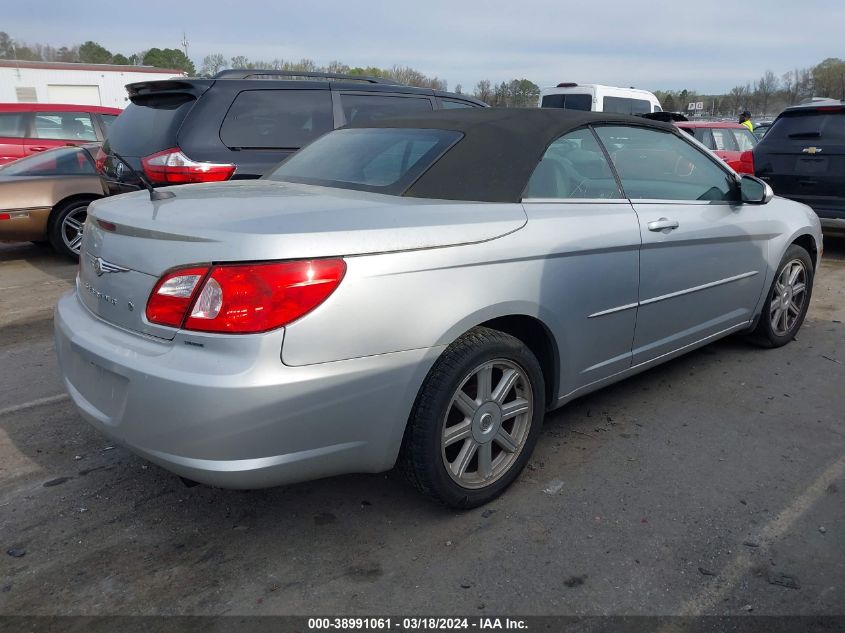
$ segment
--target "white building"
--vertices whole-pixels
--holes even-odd
[[[90,105],[124,108],[127,103],[125,85],[129,83],[186,76],[183,71],[145,66],[134,66],[103,64],[85,64],[50,62],[34,62],[7,60],[0,60],[0,103],[22,103],[27,102]]]

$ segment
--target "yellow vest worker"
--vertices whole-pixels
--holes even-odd
[[[749,131],[753,132],[753,125],[750,119],[750,112],[745,111],[740,114],[739,123],[747,127]]]

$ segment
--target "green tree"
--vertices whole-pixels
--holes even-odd
[[[251,68],[249,60],[246,56],[239,55],[241,56],[233,56],[230,61],[231,68],[236,69]]]
[[[540,92],[539,87],[528,79],[514,79],[508,84],[509,102],[509,107],[533,107],[537,105]]]
[[[130,63],[129,59],[125,56],[119,53],[112,56],[112,63],[119,65],[129,65]]]
[[[89,63],[102,64],[111,63],[113,55],[106,48],[95,42],[91,41],[87,41],[79,47],[79,61],[83,63]]]
[[[12,58],[12,48],[13,42],[10,36],[6,32],[0,31],[0,58],[4,59],[8,59]]]
[[[167,49],[152,48],[143,56],[143,64],[160,68],[173,69],[178,69],[183,71],[189,75],[196,75],[196,70],[190,59],[179,49]]]
[[[63,46],[56,50],[56,61],[63,62],[79,62],[79,52],[78,47],[73,47],[69,48],[65,46]]]
[[[827,58],[812,69],[812,76],[815,96],[839,99],[845,99],[845,60],[837,58]]]

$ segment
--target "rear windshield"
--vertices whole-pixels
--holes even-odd
[[[225,117],[220,132],[220,138],[229,148],[297,149],[334,128],[330,90],[252,90],[239,93]]]
[[[92,155],[84,148],[73,147],[71,148],[60,148],[20,159],[0,168],[0,176],[47,176],[92,175],[97,174]]]
[[[542,107],[561,108],[575,110],[590,111],[592,108],[592,95],[588,94],[552,94],[542,97]]]
[[[293,155],[272,172],[265,177],[271,180],[284,181],[374,192],[399,196],[447,150],[462,137],[462,133],[445,130],[389,128],[341,129],[327,134]]]
[[[809,142],[829,142],[839,144],[845,144],[845,109],[840,110],[822,111],[817,110],[795,111],[784,115],[776,121],[766,134],[766,142],[774,141],[805,146]]]
[[[183,120],[196,101],[190,95],[179,94],[175,95],[164,95],[154,100],[148,100],[142,105],[131,103],[108,129],[107,147],[125,157],[143,157],[177,145],[177,133]]]
[[[648,100],[608,96],[603,98],[603,110],[606,113],[623,114],[642,114],[651,112],[651,105]]]

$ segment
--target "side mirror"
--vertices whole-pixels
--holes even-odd
[[[753,176],[747,175],[743,175],[740,182],[741,196],[742,202],[756,204],[766,204],[773,198],[774,194],[772,188],[765,182]]]

